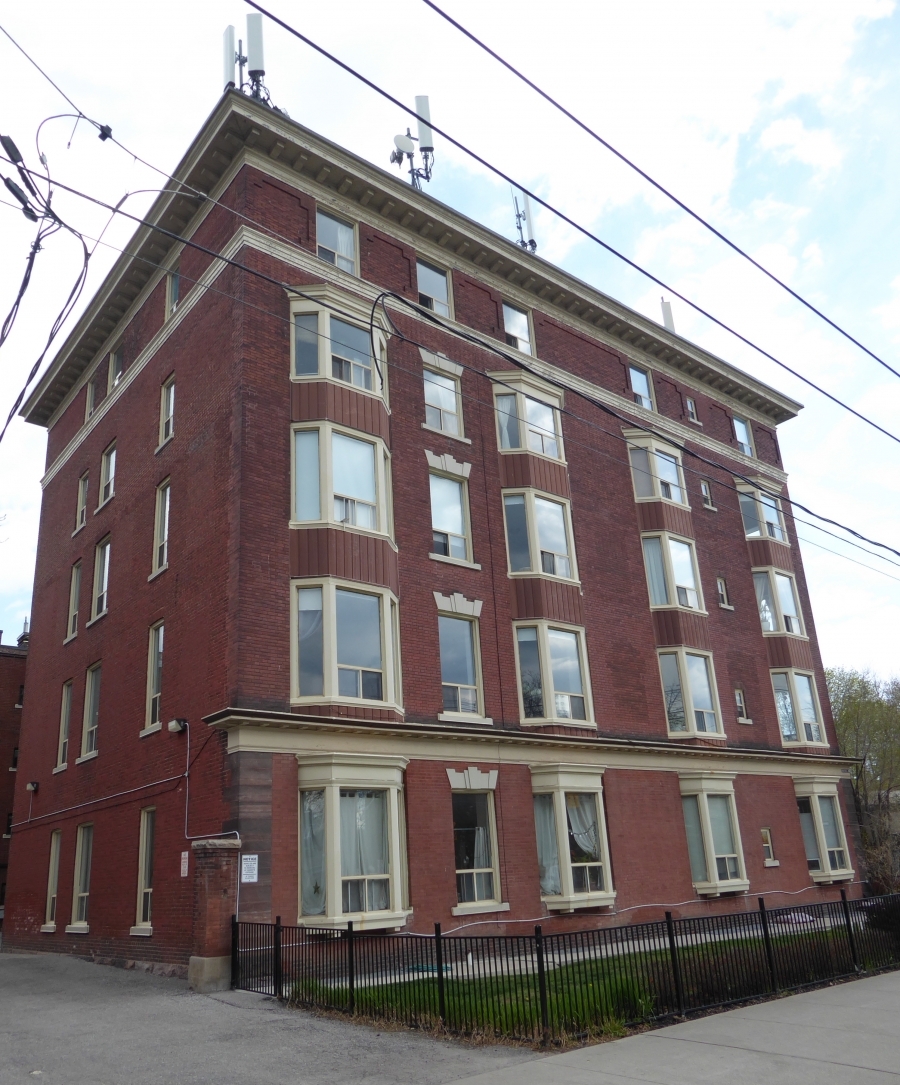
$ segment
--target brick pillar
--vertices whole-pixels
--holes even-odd
[[[239,873],[240,840],[231,838],[197,840],[192,842],[194,862],[193,911],[193,951],[189,963],[188,977],[190,987],[199,992],[209,992],[229,989],[231,980],[231,916],[236,912],[236,897]]]

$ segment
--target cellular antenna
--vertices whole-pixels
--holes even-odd
[[[522,193],[523,201],[523,207],[520,211],[518,195],[513,191],[513,196],[515,211],[516,228],[519,235],[518,245],[525,250],[535,254],[537,246],[535,239],[529,198],[527,194]]]
[[[271,101],[269,92],[263,81],[265,74],[262,15],[258,13],[247,14],[247,54],[243,54],[243,41],[239,39],[235,50],[235,27],[227,26],[223,35],[223,74],[225,91],[236,89],[257,101],[287,116],[286,111],[274,105]],[[235,65],[239,71],[239,80],[235,83]],[[247,66],[248,82],[244,78],[244,67]]]
[[[418,137],[413,137],[408,127],[405,135],[398,135],[394,137],[395,148],[390,157],[390,162],[402,167],[405,156],[408,160],[410,182],[414,188],[421,190],[423,181],[431,181],[434,156],[434,139],[431,125],[429,96],[416,96],[416,113],[418,117]],[[418,141],[422,162],[422,167],[415,166],[415,145]]]

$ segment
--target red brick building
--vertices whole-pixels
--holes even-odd
[[[27,630],[19,637],[17,646],[2,644],[2,632],[0,632],[0,828],[3,832],[0,836],[0,930],[4,919],[8,879],[9,847],[11,839],[13,816],[13,804],[18,763],[21,718],[24,698],[25,668],[28,642]]]
[[[49,433],[31,643],[19,779],[40,782],[31,807],[21,782],[16,798],[6,939],[12,946],[193,966],[197,984],[222,982],[229,916],[368,929],[518,930],[536,919],[568,929],[657,917],[665,904],[685,915],[784,902],[830,899],[861,876],[846,824],[846,762],[838,754],[776,432],[800,405],[394,177],[247,98],[231,92],[218,105],[175,173],[193,188],[162,195],[137,233],[23,410]]]

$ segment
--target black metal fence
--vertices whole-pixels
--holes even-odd
[[[761,897],[757,911],[683,919],[666,914],[665,921],[545,935],[537,925],[533,934],[505,936],[442,936],[437,924],[433,936],[377,933],[289,926],[232,921],[232,986],[280,997],[294,1004],[387,1018],[413,1026],[442,1026],[452,1032],[545,1041],[619,1031],[624,1025],[702,1010],[900,965],[900,895],[848,901],[843,890],[839,901],[767,910]]]

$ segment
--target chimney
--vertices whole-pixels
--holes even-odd
[[[23,632],[18,636],[17,643],[20,648],[28,648],[30,635],[29,632],[29,624],[26,616],[24,623]],[[0,637],[2,637],[2,632],[0,632]]]

